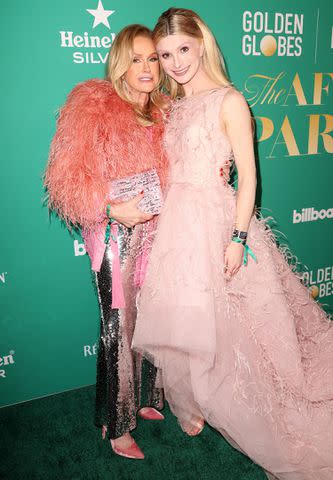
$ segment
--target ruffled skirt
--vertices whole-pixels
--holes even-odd
[[[331,480],[333,476],[333,334],[332,323],[288,264],[282,250],[277,247],[272,233],[263,220],[253,218],[249,230],[248,243],[257,258],[257,263],[252,259],[228,282],[224,275],[224,251],[230,241],[235,215],[236,200],[234,190],[227,186],[223,191],[205,189],[184,183],[171,185],[159,223],[139,304],[139,311],[132,346],[161,369],[165,395],[173,412],[181,422],[203,415],[206,421],[223,434],[230,443],[263,467],[271,478],[286,480]]]

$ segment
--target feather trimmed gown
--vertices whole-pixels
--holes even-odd
[[[201,415],[232,444],[265,469],[269,478],[283,480],[333,480],[333,331],[331,322],[289,266],[264,221],[252,218],[247,241],[257,258],[257,264],[252,259],[229,281],[225,281],[223,253],[231,239],[236,206],[236,192],[227,182],[232,155],[229,139],[221,133],[218,119],[221,105],[228,91],[227,87],[176,100],[166,129],[165,143],[171,166],[170,179],[164,207],[159,222],[139,303],[139,311],[132,346],[161,369],[165,395],[173,412],[182,423]],[[220,167],[226,176],[220,177]]]

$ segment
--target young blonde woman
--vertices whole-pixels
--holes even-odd
[[[67,223],[82,228],[85,243],[95,274],[101,317],[100,338],[97,365],[96,404],[96,425],[102,428],[103,437],[109,436],[113,450],[118,454],[130,458],[141,459],[145,457],[129,432],[136,427],[136,413],[147,419],[161,420],[164,416],[155,409],[162,409],[162,391],[155,386],[156,369],[139,355],[130,350],[136,315],[135,299],[144,271],[144,264],[153,232],[153,215],[142,212],[138,205],[146,193],[142,192],[129,201],[116,204],[110,200],[110,186],[112,181],[124,178],[156,168],[162,187],[165,182],[167,164],[161,145],[164,112],[167,107],[165,98],[160,93],[160,78],[159,63],[149,28],[139,25],[130,25],[122,30],[115,39],[110,51],[107,78],[89,80],[78,85],[73,89],[60,113],[56,133],[52,142],[49,162],[44,180],[49,194],[49,204]]]
[[[165,133],[165,144],[170,164],[169,184],[163,210],[161,214],[141,295],[133,345],[162,370],[165,395],[182,428],[190,435],[200,434],[205,421],[217,429],[236,447],[264,468],[269,478],[284,480],[328,480],[333,478],[333,330],[330,321],[293,272],[277,247],[272,234],[263,221],[253,216],[256,184],[256,175],[251,116],[245,100],[225,76],[222,59],[212,33],[196,13],[183,9],[168,9],[159,19],[154,31],[154,39],[161,64],[167,76],[167,87],[174,102]],[[230,168],[234,162],[238,173],[238,192],[228,183]]]

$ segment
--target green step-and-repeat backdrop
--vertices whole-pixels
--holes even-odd
[[[333,162],[333,23],[331,0],[312,2],[287,1],[191,0],[174,6],[163,0],[78,0],[64,1],[19,0],[3,4],[0,35],[2,72],[1,77],[1,165],[0,188],[1,207],[0,284],[0,407],[95,383],[96,342],[98,335],[98,307],[90,273],[90,264],[80,237],[70,235],[55,216],[50,219],[43,203],[42,174],[47,160],[49,145],[55,129],[57,111],[74,85],[88,78],[104,76],[107,54],[115,35],[127,24],[140,22],[152,28],[160,13],[171,6],[192,8],[205,19],[219,40],[232,81],[245,95],[257,121],[259,184],[259,197],[264,216],[273,215],[280,231],[284,233],[293,252],[308,268],[304,278],[315,297],[329,309],[333,306],[333,200],[332,196]]]

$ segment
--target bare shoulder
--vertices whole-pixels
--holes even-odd
[[[237,111],[240,112],[249,111],[248,105],[243,94],[234,87],[229,87],[227,91],[224,96],[224,98],[221,107],[221,113],[225,112],[225,113]]]
[[[242,93],[233,87],[229,87],[227,92],[225,94],[221,105],[220,112],[220,127],[223,133],[232,132],[234,129],[239,130],[239,128],[246,128],[251,125],[251,113],[249,109],[248,105]]]
[[[220,110],[220,124],[223,131],[229,128],[227,127],[235,124],[236,125],[248,125],[251,121],[251,113],[247,103],[242,93],[233,87],[229,87],[223,99]]]

